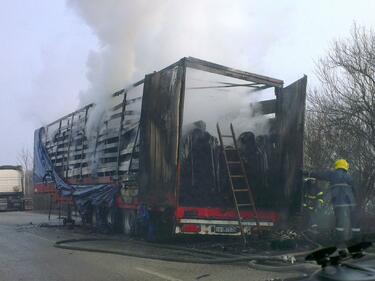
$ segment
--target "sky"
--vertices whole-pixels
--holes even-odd
[[[375,28],[375,1],[328,1],[324,0],[306,1],[262,1],[240,0],[227,1],[215,0],[168,1],[88,0],[2,0],[0,12],[0,121],[0,165],[15,164],[22,149],[32,151],[34,130],[90,102],[102,103],[114,91],[142,78],[144,74],[160,69],[185,56],[192,56],[248,71],[282,79],[288,84],[307,74],[309,87],[314,87],[317,83],[314,73],[315,62],[326,53],[333,40],[347,37],[354,22],[370,28]]]

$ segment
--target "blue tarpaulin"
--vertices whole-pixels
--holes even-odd
[[[45,146],[42,141],[42,137],[46,131],[43,127],[35,131],[34,140],[34,168],[33,177],[34,183],[44,183],[49,182],[55,184],[57,190],[62,197],[72,197],[76,204],[80,213],[83,214],[92,206],[111,207],[114,205],[116,195],[119,191],[119,187],[109,184],[87,185],[75,185],[67,184],[58,174],[55,170]]]

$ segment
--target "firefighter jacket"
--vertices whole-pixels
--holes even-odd
[[[319,208],[323,206],[325,202],[324,201],[324,193],[318,186],[313,178],[307,178],[304,183],[304,200],[303,207],[304,207],[311,211],[314,211]]]
[[[324,194],[321,190],[320,192],[319,192],[315,194],[308,193],[310,194],[305,194],[304,198],[304,202],[303,207],[304,207],[312,211],[324,205],[325,202],[324,201],[323,196],[324,198]]]
[[[327,180],[330,184],[330,195],[333,207],[352,207],[356,205],[355,192],[353,184],[353,180],[351,176],[345,171],[340,169],[334,171],[330,170],[317,172],[311,172],[309,176],[322,180]]]

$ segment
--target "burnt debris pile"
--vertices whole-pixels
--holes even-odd
[[[272,188],[278,185],[280,174],[276,167],[279,143],[278,136],[275,134],[255,136],[253,132],[244,132],[239,136],[238,141],[241,156],[244,162],[249,182],[254,192],[255,199],[258,205],[266,207],[270,204],[270,195],[273,193]]]
[[[186,205],[220,207],[233,207],[233,202],[232,193],[220,144],[217,137],[212,135],[207,131],[205,122],[201,121],[197,121],[187,126],[183,132],[181,143],[180,158],[181,162],[180,171],[180,205]],[[267,207],[272,186],[277,179],[277,172],[274,162],[278,144],[278,140],[277,135],[262,135],[256,136],[250,130],[239,135],[238,140],[239,151],[244,164],[248,179],[252,189],[255,191],[257,205]],[[231,172],[232,174],[240,173],[240,166],[233,166]],[[228,161],[231,161],[231,154],[228,154]],[[244,179],[238,178],[237,181],[244,181]],[[239,187],[242,182],[238,182]]]
[[[220,151],[217,138],[206,131],[206,124],[202,121],[197,121],[187,127],[183,132],[183,136],[181,142],[181,165],[180,169],[181,179],[181,204],[193,204],[197,206],[207,206],[207,204],[221,206],[231,199],[226,196],[219,196],[222,190],[220,184],[220,163],[219,159],[220,155]]]

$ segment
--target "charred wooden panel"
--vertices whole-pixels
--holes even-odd
[[[86,124],[89,117],[90,110],[96,106],[92,104],[80,109],[46,126],[46,133],[43,139],[52,162],[59,175],[65,180],[79,180],[89,176],[95,181],[100,181],[104,177],[112,180],[116,179],[121,180],[121,176],[128,174],[129,160],[129,156],[133,149],[133,136],[137,130],[139,122],[142,97],[135,92],[139,90],[134,88],[129,90],[130,99],[126,99],[127,110],[123,113],[123,97],[124,91],[120,94],[111,96],[112,108],[106,113],[110,116],[101,122],[97,132],[86,136]],[[119,135],[121,123],[123,129]]]
[[[171,205],[175,204],[175,194],[176,190],[178,150],[180,102],[181,96],[183,74],[184,70],[182,65],[178,65],[146,76],[144,86],[140,133],[140,171],[139,175],[140,191],[141,201],[157,206]]]

